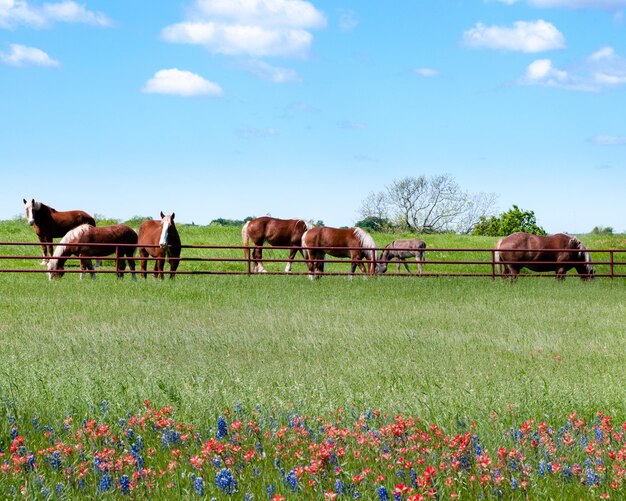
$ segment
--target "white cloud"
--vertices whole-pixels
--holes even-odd
[[[196,0],[185,21],[168,26],[162,30],[162,37],[169,42],[203,45],[209,52],[230,55],[245,55],[257,57],[271,56],[302,58],[308,56],[314,36],[307,30],[326,27],[326,17],[310,3],[302,0]]]
[[[57,22],[90,24],[96,26],[109,26],[113,23],[104,13],[87,10],[84,6],[72,1],[65,1],[53,3],[45,3],[41,6],[30,6],[27,0],[0,0],[0,28],[13,28],[22,25],[38,28],[48,27]]]
[[[592,9],[613,10],[621,8],[626,6],[626,0],[527,0],[527,3],[532,6],[540,8],[559,8],[582,9]],[[517,3],[518,0],[500,0],[502,3],[511,4]]]
[[[219,85],[209,81],[194,73],[173,68],[158,71],[146,84],[142,90],[143,92],[148,93],[179,95],[185,97],[203,96],[216,97],[222,97],[223,91]]]
[[[626,59],[616,54],[612,47],[604,47],[572,65],[570,70],[556,68],[550,59],[540,59],[533,62],[527,67],[524,76],[518,79],[518,83],[524,85],[537,85],[581,92],[599,92],[626,84]]]
[[[426,67],[422,67],[420,68],[415,68],[414,72],[424,77],[430,78],[433,77],[437,76],[439,74],[438,70],[432,68]]]
[[[344,129],[349,130],[356,130],[365,129],[365,124],[361,122],[357,122],[348,120],[343,120],[343,121],[339,123],[339,126]]]
[[[291,69],[271,65],[262,61],[254,60],[239,64],[240,67],[262,79],[275,83],[298,83],[302,81],[302,79],[296,71]]]
[[[0,61],[8,65],[20,67],[30,66],[51,67],[59,67],[59,62],[53,59],[45,52],[37,48],[15,44],[11,44],[9,52],[0,52]]]
[[[591,142],[597,145],[605,146],[606,145],[612,146],[613,145],[626,145],[626,136],[599,135],[591,138]]]
[[[463,39],[465,45],[475,48],[497,49],[511,51],[521,51],[527,53],[533,53],[565,48],[564,37],[554,25],[543,20],[539,20],[534,22],[516,21],[512,27],[496,26],[487,26],[482,23],[477,23],[475,27],[464,32]]]
[[[297,29],[269,29],[261,26],[247,25],[227,25],[210,22],[183,22],[166,27],[162,32],[163,38],[170,42],[202,45],[212,52],[228,55],[246,55],[258,57],[263,56],[304,57],[309,52],[313,37],[308,31]]]

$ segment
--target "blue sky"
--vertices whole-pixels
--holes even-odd
[[[176,211],[178,221],[206,224],[213,219],[266,215],[320,219],[332,226],[351,225],[358,219],[361,200],[404,176],[450,174],[468,192],[496,192],[499,212],[515,204],[535,211],[540,224],[550,231],[586,232],[598,224],[625,231],[626,197],[626,0],[486,0],[306,1],[302,0],[62,1],[0,0],[0,220],[23,213],[22,198],[36,198],[60,210],[79,209],[120,219]]]

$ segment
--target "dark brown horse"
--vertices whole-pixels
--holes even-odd
[[[63,237],[67,232],[76,227],[83,224],[96,225],[94,218],[86,212],[80,210],[64,211],[58,211],[34,199],[29,200],[23,199],[27,219],[30,225],[34,227],[35,232],[38,237],[41,244],[44,260],[42,264],[47,263],[47,258],[53,256],[53,238]]]
[[[410,274],[409,266],[405,260],[414,258],[418,265],[418,275],[422,275],[422,266],[425,259],[425,253],[426,243],[418,238],[413,238],[409,239],[398,239],[389,244],[380,252],[379,259],[379,263],[377,263],[377,273],[386,273],[389,261],[395,259],[399,260],[397,267],[398,273],[400,270],[400,260]]]
[[[270,245],[277,246],[291,246],[285,272],[291,272],[292,262],[298,251],[302,252],[300,248],[303,234],[314,226],[307,221],[300,219],[293,219],[285,220],[264,216],[249,221],[245,223],[242,229],[242,238],[244,246],[249,246],[251,241],[257,247],[253,251],[253,265],[252,272],[266,272],[262,262],[262,249],[260,248],[266,240]],[[249,248],[244,248],[244,256],[248,261],[250,258],[250,252]]]
[[[161,220],[148,220],[142,223],[139,229],[139,235],[138,239],[139,247],[139,254],[142,259],[140,263],[142,277],[146,279],[147,258],[151,257],[155,258],[153,277],[163,279],[164,273],[165,259],[167,258],[170,268],[170,278],[173,279],[179,264],[179,260],[181,252],[181,241],[174,221],[175,213],[167,216],[160,212]],[[157,245],[159,247],[149,247]]]
[[[578,238],[562,233],[546,236],[540,236],[519,232],[500,239],[496,245],[495,260],[500,266],[500,272],[514,280],[524,267],[536,272],[555,271],[557,279],[564,279],[566,273],[574,267],[582,279],[593,279],[594,271],[590,255],[586,248]]]
[[[362,273],[366,273],[366,268],[362,260],[369,260],[369,274],[375,274],[375,243],[372,237],[363,229],[356,227],[345,229],[319,226],[305,232],[302,238],[302,245],[309,272],[309,278],[313,279],[315,273],[318,277],[324,270],[324,259],[326,254],[342,258],[346,257],[352,259],[350,273],[354,274],[357,264]]]
[[[122,224],[100,227],[84,224],[69,231],[63,238],[57,246],[53,255],[48,261],[48,275],[50,280],[62,277],[65,263],[70,256],[75,255],[80,258],[81,279],[84,279],[86,269],[91,273],[91,277],[95,278],[90,257],[97,256],[106,256],[114,254],[119,258],[116,262],[117,278],[123,278],[127,260],[134,280],[135,278],[135,262],[133,257],[138,239],[137,233],[131,228]],[[94,243],[111,245],[88,245]]]

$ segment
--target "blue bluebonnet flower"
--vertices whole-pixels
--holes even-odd
[[[598,427],[595,427],[595,433],[596,441],[603,441],[604,439],[604,434],[602,430]]]
[[[237,482],[229,468],[224,468],[218,472],[215,477],[215,486],[222,490],[226,494],[233,494],[237,492]]]
[[[377,493],[379,501],[388,501],[390,500],[386,487],[382,486],[380,486],[377,491]]]
[[[19,434],[17,429],[16,427],[12,427],[10,433],[11,438],[12,440],[16,438]]]
[[[540,460],[538,467],[538,472],[540,477],[543,477],[546,473],[547,468],[544,460]]]
[[[217,428],[216,437],[217,439],[221,439],[228,435],[228,427],[225,419],[223,416],[219,416],[217,422]]]
[[[275,490],[275,486],[272,484],[268,484],[266,487],[266,492],[268,499],[270,499],[274,496]]]
[[[55,487],[55,493],[57,497],[62,498],[64,497],[66,488],[65,489],[65,485],[63,483],[59,482]]]
[[[247,492],[244,496],[244,501],[253,501],[254,497],[251,493]]]
[[[53,469],[58,470],[61,466],[62,463],[61,460],[59,451],[55,451],[49,456],[48,461],[50,465]]]
[[[414,468],[411,468],[410,471],[411,486],[415,488],[418,487],[417,478],[417,473]]]
[[[511,480],[511,489],[514,490],[518,489],[519,485],[518,480],[514,477],[512,477]]]
[[[287,484],[288,484],[292,491],[294,491],[298,490],[298,478],[296,474],[294,469],[293,469],[285,476],[285,480]]]
[[[336,493],[340,495],[345,493],[345,487],[343,483],[340,479],[337,479],[335,482],[334,488]]]
[[[588,486],[595,486],[600,484],[600,476],[591,468],[587,468],[586,471],[586,482]]]
[[[105,474],[100,478],[100,480],[98,484],[98,492],[102,493],[110,490],[112,486],[112,480],[110,476],[111,475]]]
[[[128,475],[124,475],[120,478],[119,482],[120,488],[121,493],[125,495],[130,494],[130,483],[131,483],[130,479]]]
[[[104,399],[101,403],[101,414],[103,415],[107,413],[109,409],[109,402],[105,400]]]
[[[35,418],[32,419],[32,424],[35,431],[39,431],[39,419],[35,417]]]
[[[204,481],[202,477],[195,477],[193,483],[194,489],[197,495],[202,496],[204,496],[205,492],[205,488]]]
[[[587,438],[585,435],[582,435],[580,438],[580,446],[582,447],[586,447],[587,443],[588,443]]]

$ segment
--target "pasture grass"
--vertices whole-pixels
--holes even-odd
[[[123,416],[149,398],[156,406],[172,404],[179,418],[197,423],[213,422],[223,410],[239,404],[245,409],[263,408],[280,415],[293,410],[308,415],[326,415],[341,407],[416,415],[442,426],[455,427],[459,420],[474,421],[486,432],[482,441],[496,443],[504,430],[529,418],[563,423],[572,411],[591,419],[600,410],[623,422],[626,418],[626,367],[623,348],[626,328],[625,280],[583,282],[571,276],[561,284],[551,279],[527,278],[514,284],[485,278],[327,277],[312,283],[303,276],[179,276],[173,282],[117,280],[108,275],[81,282],[73,273],[52,283],[42,274],[0,274],[0,397],[5,415],[56,421],[68,414],[86,417],[98,412],[102,402],[107,400],[110,414]],[[179,226],[183,243],[239,245],[239,230]],[[496,239],[434,235],[428,239],[430,247],[491,247]],[[0,224],[1,241],[33,240],[32,232],[21,220]],[[621,247],[624,239],[618,235],[602,247]],[[375,235],[381,247],[394,236]],[[182,262],[181,269],[205,264]],[[20,265],[38,267],[38,261],[27,261]],[[590,247],[602,244],[583,239]],[[5,255],[16,248],[0,249]]]

